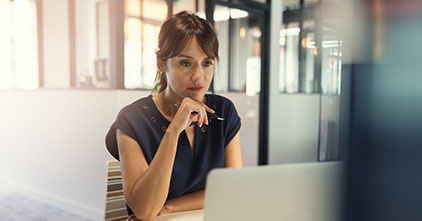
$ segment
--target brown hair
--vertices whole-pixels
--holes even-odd
[[[195,36],[198,42],[198,43],[206,55],[214,59],[219,60],[218,51],[218,41],[216,33],[210,23],[194,14],[185,11],[183,11],[167,18],[161,27],[158,39],[158,47],[156,51],[157,61],[159,59],[164,62],[168,59],[177,56],[184,48],[189,41]],[[155,86],[152,91],[153,94],[157,94],[165,90],[167,86],[166,74],[158,69],[155,81]]]

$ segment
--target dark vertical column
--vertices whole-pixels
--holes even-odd
[[[322,6],[322,0],[318,0],[316,7],[315,6],[316,13],[314,13],[314,18],[315,24],[314,28],[315,38],[315,43],[316,55],[314,55],[314,74],[313,89],[312,87],[313,92],[321,92],[321,75],[322,53],[322,39],[323,33],[321,13],[322,9],[321,4]],[[320,94],[319,105],[319,110],[318,143],[317,161],[321,161],[321,155],[320,157],[321,149],[321,132],[322,106],[322,94]]]
[[[205,0],[205,10],[206,18],[214,27],[214,21],[213,17],[215,4],[214,0]]]
[[[304,13],[304,0],[300,0],[299,19],[299,28],[300,28],[298,44],[298,92],[303,92],[305,91],[306,83],[306,49],[302,47],[302,41],[305,36],[304,29],[303,31]]]
[[[168,16],[171,16],[173,13],[173,0],[167,0],[168,12]]]
[[[271,11],[269,6],[268,8],[263,14],[264,21],[262,26],[261,49],[261,86],[260,90],[259,125],[259,148],[258,165],[268,165],[268,140],[269,132],[268,128],[269,124],[269,93],[270,81],[269,83],[270,75],[270,62],[269,64],[270,56],[270,34],[271,20],[270,22],[271,15]]]
[[[231,91],[232,91],[232,81],[233,83],[232,77],[233,72],[234,74],[235,69],[233,63],[232,65],[233,59],[232,60],[233,44],[233,34],[234,30],[233,29],[234,26],[233,21],[230,16],[228,22],[229,27],[228,36],[228,46],[229,44],[228,51],[228,72],[229,70],[228,77],[228,90]]]
[[[213,0],[205,0],[205,10],[206,18],[214,27],[214,21],[213,16],[214,12],[215,4]],[[213,78],[208,91],[212,93],[214,93],[214,76]],[[198,8],[198,4],[196,4],[196,8]]]
[[[315,35],[315,46],[317,51],[314,62],[314,75],[313,88],[313,92],[317,92],[315,93],[321,92],[321,79],[322,55],[322,51],[323,29],[322,8],[322,0],[319,0],[316,6],[316,12],[314,17],[315,19],[315,25],[314,29]]]

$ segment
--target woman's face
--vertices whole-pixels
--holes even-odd
[[[172,92],[182,98],[189,97],[195,100],[202,102],[205,94],[207,92],[213,76],[215,60],[207,56],[198,43],[194,36],[187,44],[180,54],[167,60],[164,68],[166,73],[168,88]]]

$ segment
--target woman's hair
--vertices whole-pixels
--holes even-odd
[[[216,33],[209,22],[193,14],[186,11],[183,11],[167,18],[161,27],[158,39],[158,47],[156,51],[157,62],[159,58],[164,63],[170,58],[177,56],[184,48],[189,41],[195,36],[198,43],[206,55],[216,60],[219,60],[218,51],[218,41]],[[167,86],[166,74],[158,69],[155,81],[155,86],[152,91],[153,94],[157,94],[163,91]]]

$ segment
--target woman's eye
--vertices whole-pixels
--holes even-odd
[[[181,63],[180,64],[185,67],[188,67],[192,64],[188,61],[183,60],[179,62]]]
[[[207,62],[204,62],[203,66],[208,67],[213,65],[213,63],[209,61],[205,61]]]

